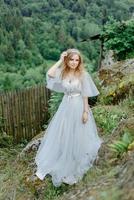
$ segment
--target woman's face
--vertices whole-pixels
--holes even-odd
[[[69,58],[68,62],[68,66],[72,69],[76,69],[78,67],[80,60],[79,55],[75,54],[74,54]]]

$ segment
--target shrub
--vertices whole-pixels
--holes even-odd
[[[134,39],[134,19],[133,19],[126,21],[117,22],[115,19],[111,18],[110,19],[107,24],[106,24],[104,28],[104,32],[102,33],[102,37],[104,40],[104,45],[105,49],[110,49],[114,50],[115,54],[116,55],[118,60],[123,60],[127,58],[128,57],[130,58],[131,54],[133,57],[133,53]]]

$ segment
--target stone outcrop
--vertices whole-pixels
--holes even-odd
[[[105,58],[99,71],[99,78],[101,81],[101,91],[102,95],[100,98],[101,100],[102,102],[104,99],[104,103],[109,104],[109,103],[116,104],[121,100],[122,100],[127,97],[131,92],[132,96],[134,93],[134,59],[128,59],[124,61],[118,61],[108,62],[107,58]],[[101,97],[103,98],[102,100]]]

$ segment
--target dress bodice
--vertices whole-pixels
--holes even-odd
[[[64,89],[64,93],[66,94],[67,93],[81,93],[81,83],[79,79],[77,78],[71,78],[71,79],[67,77],[67,78],[62,80],[62,85]]]

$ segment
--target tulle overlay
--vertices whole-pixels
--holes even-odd
[[[87,123],[83,124],[82,122],[83,102],[83,96],[81,91],[81,87],[78,87],[78,81],[75,81],[70,84],[66,81],[63,83],[57,75],[53,80],[47,77],[47,86],[52,89],[56,91],[57,88],[63,92],[64,90],[64,95],[59,107],[57,111],[50,122],[40,145],[36,155],[35,160],[37,167],[36,175],[42,180],[44,179],[47,174],[52,175],[52,181],[55,186],[60,186],[62,182],[72,185],[82,179],[83,175],[87,172],[87,170],[93,166],[93,163],[97,156],[100,147],[103,140],[98,136],[97,129],[93,115],[91,109],[89,109],[88,119]],[[97,87],[96,92],[98,95]],[[93,95],[90,93],[91,97]]]

